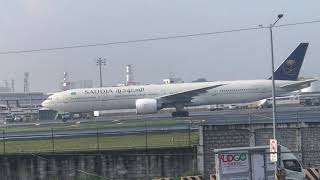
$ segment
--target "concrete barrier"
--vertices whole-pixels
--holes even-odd
[[[191,176],[181,177],[181,180],[203,180],[202,175],[199,175],[195,176]]]
[[[304,170],[305,172],[305,176],[307,180],[319,180],[320,178],[320,169],[318,168],[309,168]]]
[[[307,180],[320,180],[320,168],[309,168],[304,170],[305,172],[305,176]],[[216,177],[216,175],[212,175],[211,173],[210,178],[210,180],[217,180]],[[276,176],[275,180],[280,180],[281,178],[282,177]]]
[[[210,176],[210,180],[217,180],[216,175],[215,174],[211,174]]]
[[[135,180],[156,177],[174,177],[179,176],[185,172],[189,172],[195,170],[196,152],[196,148],[174,148],[150,149],[146,152],[145,150],[128,150],[102,151],[96,152],[92,151],[88,152],[49,153],[35,154],[6,154],[0,156],[0,179],[16,180],[25,179],[35,179],[39,180],[60,179],[67,180],[96,178],[125,179]]]

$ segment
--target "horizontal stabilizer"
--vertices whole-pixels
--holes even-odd
[[[317,79],[307,79],[309,80],[299,81],[293,81],[293,83],[287,84],[280,87],[283,88],[288,88],[286,89],[294,88],[305,85],[307,85],[313,82],[318,81]]]

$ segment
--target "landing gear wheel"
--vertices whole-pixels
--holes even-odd
[[[172,112],[172,117],[177,117],[177,112]]]
[[[175,111],[177,112],[172,112],[172,117],[188,117],[189,116],[189,112],[187,111]]]

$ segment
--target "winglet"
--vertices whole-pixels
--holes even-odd
[[[274,79],[277,80],[297,80],[303,61],[308,47],[309,43],[300,43],[299,45],[290,55],[278,68],[275,72],[274,75]],[[268,79],[272,79],[272,77],[271,77]]]

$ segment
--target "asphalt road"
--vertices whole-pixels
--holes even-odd
[[[190,117],[180,118],[191,122],[190,127],[191,130],[196,130],[199,123],[220,125],[256,123],[272,123],[272,109],[268,109],[260,109],[230,110],[199,112],[191,112]],[[277,122],[320,122],[320,107],[283,107],[277,109]],[[120,128],[114,128],[96,129],[89,129],[69,130],[54,132],[55,137],[85,136],[95,136],[97,133],[105,135],[115,135],[138,134],[142,134],[146,132],[146,127],[130,127],[124,128],[118,127]],[[157,113],[159,114],[141,115],[111,116],[101,117],[95,119],[95,121],[115,121],[130,120],[151,121],[171,118],[171,114],[167,113]],[[45,138],[52,137],[52,131],[48,131],[46,132],[14,132],[5,134],[5,139],[22,139]],[[189,132],[189,123],[184,124],[159,126],[148,126],[147,129],[148,133],[161,133],[182,131]],[[30,123],[25,123],[21,124],[11,125],[12,126],[21,126],[30,125]],[[42,124],[50,124],[54,122],[39,122]],[[81,120],[85,122],[89,120]],[[60,121],[53,123],[61,123]],[[4,138],[1,134],[0,138]]]

